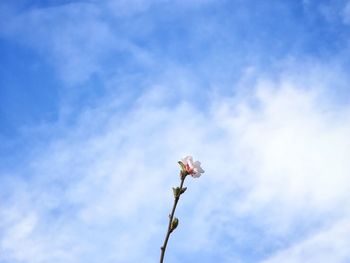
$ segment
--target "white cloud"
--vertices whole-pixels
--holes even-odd
[[[125,67],[126,62],[135,61],[141,65],[152,63],[152,58],[145,50],[130,41],[128,34],[129,26],[121,26],[122,22],[114,24],[110,22],[109,18],[103,11],[104,6],[87,3],[76,3],[46,8],[34,8],[21,12],[10,12],[6,13],[6,26],[3,27],[0,32],[2,36],[11,39],[31,48],[46,59],[48,63],[54,66],[58,73],[59,78],[62,79],[67,86],[75,86],[86,82],[95,74],[99,74],[105,76],[115,71],[122,65]],[[113,64],[111,59],[112,55],[115,58]],[[110,63],[112,68],[106,67]]]
[[[259,78],[258,73],[251,72],[256,77],[254,81],[242,80],[241,85],[251,83],[250,92],[232,97],[217,95],[209,101],[211,110],[202,110],[199,105],[189,103],[195,97],[186,95],[185,90],[175,95],[167,90],[167,82],[181,82],[181,77],[192,75],[179,71],[173,81],[169,78],[149,89],[136,100],[128,110],[120,111],[118,99],[112,97],[94,109],[85,110],[74,126],[60,127],[63,132],[56,136],[34,156],[29,167],[23,167],[22,175],[1,184],[2,189],[12,189],[8,195],[2,196],[0,221],[1,241],[0,260],[39,262],[151,262],[157,260],[171,202],[171,189],[178,181],[177,160],[188,153],[201,160],[206,173],[198,180],[187,180],[188,189],[179,207],[180,227],[172,238],[167,256],[171,262],[182,258],[182,253],[220,255],[245,262],[245,252],[259,244],[259,251],[255,251],[259,260],[271,255],[271,262],[285,253],[294,253],[297,262],[301,250],[313,254],[322,249],[318,232],[342,218],[348,219],[349,193],[349,153],[350,110],[347,104],[338,107],[332,98],[327,98],[329,88],[344,81],[338,79],[339,73],[326,74],[330,69],[315,66],[316,70],[288,70],[278,78]],[[340,262],[343,257],[342,246],[329,252]],[[341,244],[348,244],[348,240],[337,231],[326,234],[338,238]],[[180,94],[182,98],[175,103],[172,97]],[[272,241],[261,245],[257,240]]]
[[[268,262],[282,261],[285,256],[292,262],[320,262],[321,255],[333,262],[344,262],[348,256],[344,248],[350,244],[348,239],[349,201],[350,142],[348,136],[350,129],[350,109],[347,103],[340,104],[338,90],[347,90],[348,76],[331,62],[324,64],[314,62],[302,63],[286,61],[276,66],[274,72],[261,72],[258,66],[242,70],[245,74],[237,84],[221,80],[230,79],[237,66],[232,66],[226,53],[215,50],[214,58],[208,57],[194,67],[168,63],[157,57],[157,71],[143,76],[126,76],[114,68],[103,67],[108,73],[102,71],[102,65],[114,54],[121,54],[143,65],[154,65],[152,54],[132,42],[133,37],[151,32],[154,26],[151,21],[128,19],[127,23],[121,19],[152,11],[153,6],[167,1],[135,1],[131,4],[127,1],[107,1],[103,7],[92,4],[75,4],[8,15],[7,26],[0,29],[2,35],[29,44],[48,58],[69,86],[80,84],[96,73],[102,74],[109,93],[92,108],[84,108],[73,124],[63,118],[48,128],[51,140],[35,149],[35,155],[28,157],[30,165],[24,166],[20,160],[16,171],[0,177],[0,262],[152,262],[157,261],[171,203],[171,189],[178,181],[177,159],[190,153],[202,161],[206,173],[198,180],[187,180],[188,189],[178,209],[180,225],[171,240],[167,257],[169,262],[185,262],[187,254],[201,262],[211,262],[211,258],[221,258],[223,262],[256,262],[264,259]],[[122,101],[134,88],[133,81],[144,90],[135,100]],[[199,6],[209,1],[181,1],[174,4],[183,8]],[[235,95],[222,95],[220,87],[215,91],[215,86],[235,87]],[[216,32],[220,25],[207,23],[208,31]],[[338,8],[324,11],[331,21]],[[201,26],[196,34],[208,37]],[[116,16],[101,16],[112,13]]]
[[[350,233],[349,218],[336,222],[332,225],[326,227],[309,238],[281,252],[269,259],[262,262],[266,263],[283,262],[289,263],[308,262],[312,263],[323,262],[348,262],[350,258],[350,254],[348,248],[350,242],[349,235]]]

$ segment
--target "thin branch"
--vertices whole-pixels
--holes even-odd
[[[168,228],[163,245],[161,248],[161,250],[160,263],[163,263],[165,252],[170,235],[174,229],[172,229],[172,223],[174,219],[174,215],[182,190],[184,189],[183,186],[186,176],[182,176],[180,173],[181,181],[179,189],[178,194],[174,195],[174,202],[172,210],[170,214],[169,215],[169,221]]]

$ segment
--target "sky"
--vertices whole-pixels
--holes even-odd
[[[350,75],[350,0],[289,0],[283,1],[219,0],[1,0],[0,5],[0,263],[105,263],[158,262],[173,201],[172,187],[179,185],[179,160],[188,154],[201,162],[205,173],[199,178],[186,178],[185,185],[188,189],[181,197],[176,213],[180,224],[170,238],[165,256],[166,263],[220,262],[225,263],[350,263]]]

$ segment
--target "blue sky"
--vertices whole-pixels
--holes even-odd
[[[206,172],[201,178],[186,180],[188,189],[178,206],[179,227],[171,237],[165,262],[222,262],[249,263],[350,262],[350,226],[350,177],[350,96],[348,71],[350,67],[350,2],[345,0],[323,1],[267,1],[161,0],[47,1],[2,0],[0,6],[0,263],[157,262],[165,233],[168,214],[172,204],[171,188],[179,182],[177,160],[189,154],[201,161]]]

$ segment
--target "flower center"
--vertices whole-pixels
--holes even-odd
[[[193,174],[194,173],[194,169],[187,163],[185,166],[186,170],[189,174]]]

